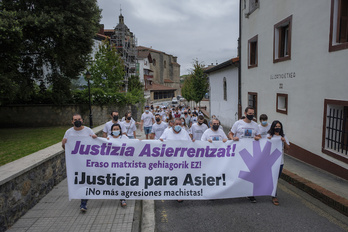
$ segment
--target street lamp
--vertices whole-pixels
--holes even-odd
[[[92,115],[91,104],[91,100],[90,85],[90,81],[91,75],[89,71],[87,71],[85,75],[86,78],[88,82],[88,86],[89,98],[89,109],[90,113],[89,116],[90,128],[93,128]]]

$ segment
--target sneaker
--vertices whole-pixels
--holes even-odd
[[[248,199],[249,199],[251,203],[256,203],[257,202],[255,198],[256,197],[248,197]]]
[[[122,199],[124,200],[120,200],[120,203],[122,207],[123,207],[127,206],[126,201],[127,200]]]
[[[86,203],[81,203],[80,208],[81,213],[82,212],[86,212],[87,210]]]

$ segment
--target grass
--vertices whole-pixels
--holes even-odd
[[[26,156],[40,150],[62,141],[65,132],[70,126],[60,126],[58,127],[29,128],[16,128],[0,129],[0,166],[18,159]]]

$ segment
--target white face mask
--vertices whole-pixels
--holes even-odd
[[[116,136],[120,135],[120,131],[118,130],[116,131],[112,131],[112,135]]]

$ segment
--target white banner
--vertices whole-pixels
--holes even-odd
[[[215,142],[211,143],[200,141],[168,141],[162,142],[158,140],[108,140],[103,138],[79,137],[69,137],[65,147],[66,157],[69,199],[153,199],[157,200],[164,199],[213,199],[249,196],[275,195],[277,184],[282,152],[282,141],[278,139],[256,141],[252,139],[243,139],[239,141]]]

